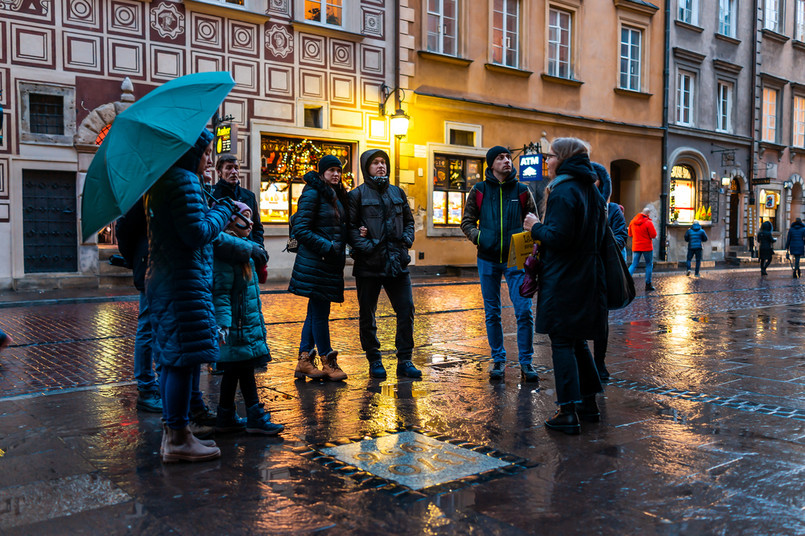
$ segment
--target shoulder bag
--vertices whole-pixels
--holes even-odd
[[[604,239],[604,262],[606,274],[607,294],[607,308],[610,310],[620,309],[629,305],[635,297],[636,293],[634,282],[632,277],[628,270],[627,266],[610,227],[606,224],[606,231]]]

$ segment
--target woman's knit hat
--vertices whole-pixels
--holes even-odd
[[[238,210],[238,213],[243,213],[247,211],[251,212],[251,207],[244,203],[239,201],[233,201],[233,203]],[[237,221],[240,219],[234,214],[230,217],[230,221]]]
[[[333,167],[337,167],[340,169],[343,167],[341,162],[336,156],[332,155],[326,155],[320,159],[318,163],[318,173],[321,175],[329,169]]]

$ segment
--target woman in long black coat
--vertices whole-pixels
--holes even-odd
[[[544,223],[538,223],[534,215],[527,215],[524,226],[541,245],[543,265],[540,280],[535,331],[550,335],[559,409],[554,417],[545,422],[547,428],[574,434],[580,433],[579,418],[595,422],[601,417],[594,395],[603,389],[586,341],[601,337],[606,331],[607,316],[605,275],[603,257],[603,242],[607,224],[605,202],[595,187],[596,174],[591,166],[586,143],[574,138],[559,138],[553,141],[546,161],[551,182],[547,185]]]
[[[331,346],[329,328],[330,303],[344,301],[344,280],[345,252],[347,237],[347,201],[346,192],[341,182],[342,164],[336,156],[326,155],[318,162],[318,173],[314,171],[308,172],[303,178],[307,184],[299,198],[293,224],[295,237],[299,244],[288,291],[309,298],[306,318],[302,329],[298,363],[294,374],[296,378],[327,379],[333,381],[342,381],[347,377],[336,361],[338,353]],[[322,371],[316,367],[316,349],[321,357]]]

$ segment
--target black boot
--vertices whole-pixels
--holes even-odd
[[[596,401],[595,395],[582,397],[582,402],[575,405],[576,412],[579,418],[587,422],[600,422],[600,411]]]
[[[555,415],[550,419],[545,421],[546,428],[557,431],[561,431],[569,435],[578,435],[580,432],[580,426],[578,417],[575,411],[574,403],[560,405]]]

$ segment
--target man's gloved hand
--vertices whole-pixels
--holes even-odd
[[[223,197],[216,200],[216,206],[221,206],[228,209],[231,215],[239,211],[235,206],[231,199],[227,197]]]
[[[257,267],[264,266],[266,265],[269,259],[268,253],[261,247],[257,243],[252,245],[251,257]]]

